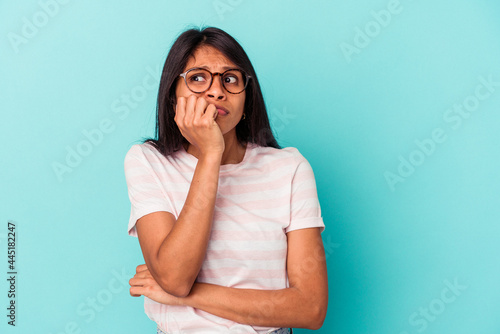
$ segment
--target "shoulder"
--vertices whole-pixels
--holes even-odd
[[[276,177],[287,177],[291,179],[298,173],[301,174],[304,172],[311,173],[313,169],[307,160],[296,147],[286,147],[279,149],[272,147],[267,147],[259,146],[254,144],[251,161],[249,161],[249,165]]]
[[[282,149],[280,149],[290,156],[294,158],[297,164],[299,164],[303,162],[307,162],[306,158],[304,157],[296,147],[286,147]]]
[[[135,144],[131,146],[127,153],[127,156],[142,156],[146,154],[160,154],[160,153],[151,143],[147,142],[139,144]]]
[[[294,147],[286,147],[278,149],[279,148],[260,146],[254,143],[249,143],[256,155],[273,157],[278,159],[283,158],[291,158],[302,157],[302,156],[298,149]]]
[[[281,161],[285,162],[289,165],[297,166],[302,163],[307,163],[307,160],[300,152],[296,147],[286,147],[279,149],[272,147],[266,147],[258,146],[254,144],[255,156],[260,159],[263,158],[268,158],[265,160]]]
[[[141,143],[143,144],[138,144],[132,145],[130,149],[128,151],[125,156],[125,161],[132,159],[143,160],[148,160],[148,158],[161,156],[161,154],[152,144],[148,143]]]

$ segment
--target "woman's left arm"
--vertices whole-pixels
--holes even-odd
[[[130,292],[132,296],[144,295],[161,303],[190,306],[233,321],[254,326],[277,327],[288,327],[317,329],[321,327],[326,316],[328,297],[328,286],[325,254],[319,228],[308,228],[292,231],[287,233],[288,242],[287,269],[290,287],[278,290],[265,290],[232,288],[204,283],[195,283],[189,295],[183,299],[171,296],[162,291],[146,270],[140,271],[130,281],[131,287]]]

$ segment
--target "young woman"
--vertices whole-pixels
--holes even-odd
[[[131,147],[125,158],[125,171],[131,205],[128,234],[138,237],[145,262],[137,267],[137,273],[130,281],[132,296],[145,295],[145,312],[158,326],[158,333],[288,333],[291,327],[317,329],[321,327],[326,315],[328,296],[327,275],[324,250],[320,234],[324,228],[313,171],[307,160],[293,147],[281,148],[273,137],[258,80],[252,65],[242,47],[228,34],[216,27],[200,30],[192,29],[181,34],[172,46],[165,63],[160,84],[157,109],[156,138]]]

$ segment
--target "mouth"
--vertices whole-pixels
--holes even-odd
[[[219,106],[216,105],[216,108],[218,112],[218,115],[223,116],[228,115],[229,113],[229,112],[226,108]]]

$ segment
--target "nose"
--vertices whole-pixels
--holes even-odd
[[[205,92],[208,97],[217,100],[222,100],[226,98],[226,93],[224,88],[222,84],[221,77],[220,73],[214,73],[213,76],[212,83],[208,90]]]

